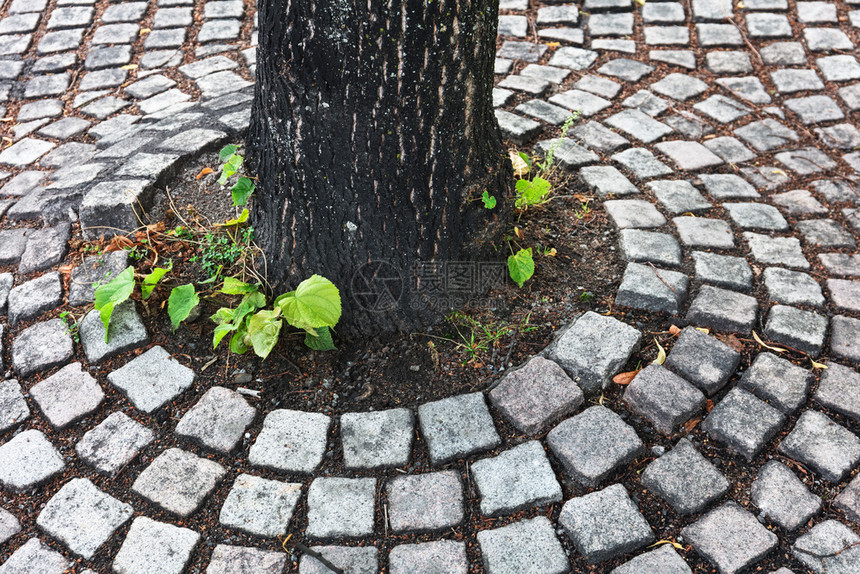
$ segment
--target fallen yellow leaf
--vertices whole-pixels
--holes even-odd
[[[198,180],[202,178],[202,177],[215,171],[211,168],[209,167],[205,167],[197,174],[196,179]]]
[[[810,358],[811,363],[813,368],[816,369],[828,369],[829,367],[823,363],[819,363],[814,360]]]
[[[683,550],[684,548],[682,545],[672,540],[664,539],[656,542],[647,548],[652,548],[660,545],[669,544],[676,548],[676,549]],[[644,4],[644,0],[640,3]]]
[[[138,68],[139,66],[136,64],[128,64],[123,66],[119,69],[126,70],[134,70]]]
[[[631,383],[640,370],[636,370],[617,374],[612,380],[616,384],[623,385],[627,385]]]
[[[529,166],[522,158],[516,150],[510,150],[509,155],[511,161],[513,166],[514,172],[514,176],[518,178],[522,178],[529,173]]]
[[[657,358],[653,362],[653,364],[662,365],[665,361],[667,357],[665,349],[659,343],[655,337],[654,340],[658,348],[658,354]]]
[[[755,341],[762,346],[768,349],[778,353],[782,353],[787,351],[787,349],[776,347],[771,346],[764,343],[754,330],[752,333]]]

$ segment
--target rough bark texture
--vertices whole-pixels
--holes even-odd
[[[498,0],[260,0],[256,95],[247,145],[250,165],[258,180],[253,217],[257,238],[265,251],[268,277],[276,292],[288,290],[315,272],[330,279],[341,289],[345,313],[336,331],[352,336],[423,328],[445,309],[431,309],[405,286],[416,261],[459,261],[490,256],[503,228],[510,171],[493,113],[492,93]],[[355,274],[372,261],[388,262],[380,271],[402,275],[405,284],[393,291],[398,305],[383,312],[368,310],[366,300],[357,301]],[[486,189],[500,201],[495,210],[486,210],[479,198]]]

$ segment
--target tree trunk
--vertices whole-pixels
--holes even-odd
[[[247,145],[251,170],[258,178],[253,218],[257,238],[266,254],[267,274],[276,293],[294,289],[298,282],[314,273],[327,277],[341,290],[344,312],[336,332],[353,337],[420,329],[433,322],[447,305],[427,300],[413,289],[415,264],[503,258],[498,242],[505,225],[512,170],[502,147],[492,103],[498,0],[260,0],[256,93]],[[499,201],[496,209],[486,209],[480,199],[485,189]]]

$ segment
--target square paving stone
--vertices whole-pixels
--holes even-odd
[[[37,538],[32,538],[12,554],[7,561],[0,566],[0,574],[27,574],[31,572],[37,572],[41,574],[63,574],[69,571],[70,564],[63,555],[57,552]]]
[[[616,568],[611,571],[610,574],[641,574],[645,573],[674,574],[692,574],[692,571],[681,556],[669,544],[659,546],[654,550],[644,553]]]
[[[701,217],[685,216],[680,216],[672,219],[676,227],[682,243],[688,247],[730,249],[734,248],[734,238],[729,225],[725,221]]]
[[[469,568],[469,564],[466,552],[465,543],[461,541],[445,540],[413,544],[403,544],[393,547],[389,555],[388,565],[390,574],[466,574]]]
[[[762,512],[769,519],[788,531],[796,530],[822,509],[822,499],[811,493],[800,479],[785,465],[775,460],[770,460],[761,469],[751,488],[751,500]]]
[[[700,95],[708,89],[708,85],[697,78],[684,74],[674,73],[667,76],[651,85],[651,89],[656,93],[681,101],[685,101],[693,97]]]
[[[713,207],[690,182],[685,180],[655,180],[647,184],[658,200],[670,213],[677,215],[684,213],[700,213]]]
[[[627,361],[632,353],[638,349],[641,341],[641,333],[634,328],[614,318],[603,316],[593,312],[586,312],[564,331],[546,350],[546,357],[560,365],[586,394],[594,394],[609,386],[611,379]]]
[[[820,95],[785,100],[783,104],[800,118],[801,122],[807,125],[822,122],[839,120],[845,117],[842,111],[833,99],[827,96]]]
[[[807,214],[818,215],[825,215],[829,212],[827,208],[811,195],[810,191],[797,189],[785,192],[771,196],[771,200],[785,211],[788,215],[803,215]]]
[[[97,285],[106,284],[118,275],[128,267],[128,253],[121,250],[84,258],[83,262],[72,270],[69,288],[69,296],[68,301],[70,305],[75,306],[87,305],[94,301],[94,293]]]
[[[220,464],[176,448],[172,448],[163,452],[141,473],[132,485],[132,491],[157,506],[182,518],[186,518],[198,510],[205,499],[225,476],[226,470]]]
[[[25,329],[14,339],[12,346],[12,361],[14,369],[19,376],[25,377],[35,373],[67,362],[73,356],[73,346],[72,339],[64,322],[60,319],[54,319],[39,323]]]
[[[135,302],[130,300],[115,307],[112,313],[107,334],[98,312],[94,310],[87,313],[81,321],[79,329],[80,340],[88,361],[93,364],[97,363],[148,343],[149,339],[146,329],[136,309]]]
[[[135,407],[147,413],[151,413],[177,397],[192,385],[195,377],[194,372],[171,357],[167,351],[159,346],[155,346],[108,375],[109,381],[126,395]]]
[[[758,150],[764,152],[773,150],[794,141],[799,139],[797,133],[781,124],[775,120],[768,118],[767,119],[752,123],[737,129],[734,132],[737,136],[744,140]]]
[[[693,547],[697,552],[717,567],[721,574],[734,574],[759,562],[778,546],[778,537],[760,524],[753,514],[731,501],[711,511],[694,523],[682,529],[682,535]]]
[[[736,138],[724,136],[710,139],[702,143],[703,145],[720,157],[726,162],[734,164],[750,161],[757,156]]]
[[[744,258],[717,254],[701,251],[693,251],[692,255],[695,262],[695,278],[700,281],[733,290],[748,292],[752,289],[753,274],[752,269]]]
[[[622,106],[636,109],[653,117],[658,116],[663,113],[670,107],[666,100],[655,95],[651,92],[647,90],[640,90],[623,101]]]
[[[822,253],[817,256],[826,269],[833,275],[854,276],[860,277],[860,254]]]
[[[650,61],[662,62],[690,69],[696,69],[696,61],[695,54],[689,50],[652,50],[648,52]]]
[[[108,7],[101,16],[101,21],[105,23],[130,22],[134,22],[140,20],[146,11],[147,6],[147,2],[127,2],[120,4],[115,4]]]
[[[285,568],[287,557],[286,553],[275,551],[269,551],[252,548],[235,546],[223,544],[218,544],[214,549],[205,574],[281,574]]]
[[[830,351],[833,356],[845,359],[856,363],[860,363],[860,320],[840,315],[836,315],[831,320],[831,330]]]
[[[81,363],[71,363],[49,377],[33,386],[29,391],[32,397],[52,426],[56,429],[61,429],[96,411],[104,399],[104,394],[100,386],[94,378],[82,368]]]
[[[388,503],[388,520],[393,532],[428,532],[446,530],[458,526],[464,520],[464,504],[463,489],[459,473],[452,470],[413,475],[397,476],[386,483],[386,492]]]
[[[605,561],[646,546],[654,540],[654,535],[650,526],[621,484],[614,484],[604,489],[571,499],[563,506],[558,521],[572,542],[577,551],[593,564]]]
[[[570,114],[568,110],[553,105],[538,99],[533,99],[518,105],[515,109],[515,111],[555,125],[562,125]]]
[[[840,279],[827,279],[827,286],[830,293],[833,304],[839,309],[849,311],[860,311],[860,281],[855,281]]]
[[[709,327],[721,332],[749,334],[756,320],[758,305],[757,300],[750,296],[704,284],[700,289],[698,294],[691,304],[686,316],[687,320],[698,326]]]
[[[376,479],[372,478],[316,478],[310,485],[308,492],[308,525],[306,531],[308,537],[317,539],[330,538],[359,537],[368,536],[373,534],[375,501]]]
[[[232,452],[240,442],[247,428],[254,420],[257,410],[249,405],[245,399],[237,392],[220,386],[213,386],[203,396],[180,420],[175,430],[178,436],[192,440],[209,449],[226,454]]]
[[[834,483],[840,483],[848,473],[860,463],[860,439],[850,431],[834,422],[828,416],[816,411],[806,411],[800,417],[791,433],[783,439],[778,449],[780,453],[808,465],[825,480]]]
[[[768,352],[762,352],[757,355],[752,365],[743,375],[739,382],[738,386],[754,394],[786,414],[791,414],[805,404],[807,395],[813,376],[809,371],[795,365],[788,361]]]
[[[792,32],[791,27],[786,16],[780,14],[766,13],[750,13],[745,16],[747,30],[751,38],[757,39],[761,38],[792,37]]]
[[[643,31],[644,33],[646,44],[653,46],[690,46],[690,34],[689,29],[685,26],[667,26],[646,26]]]
[[[471,472],[481,497],[480,507],[483,515],[490,516],[512,513],[525,508],[541,506],[562,500],[562,491],[541,443],[537,441],[529,441],[493,457],[479,460],[471,464]]]
[[[637,263],[628,263],[620,286],[616,295],[616,305],[671,315],[678,314],[687,297],[689,278],[684,274]]]
[[[523,520],[503,527],[482,531],[477,534],[484,565],[488,574],[562,574],[570,571],[569,563],[565,552],[555,533],[552,523],[544,515],[531,519]]]
[[[645,143],[650,143],[658,140],[672,133],[673,129],[666,125],[654,119],[637,109],[627,109],[619,112],[605,119],[605,123]]]
[[[666,223],[665,217],[649,202],[642,200],[609,200],[604,203],[604,207],[615,224],[619,229],[634,228],[645,228],[660,227]]]
[[[501,110],[496,110],[495,115],[503,136],[509,139],[518,145],[522,145],[542,131],[541,123]]]
[[[706,64],[709,70],[716,74],[750,74],[753,70],[749,54],[741,51],[711,51],[706,56]],[[717,104],[713,107],[707,106],[712,112],[728,114],[728,117],[740,113],[739,118],[750,112],[744,106],[728,98],[712,96],[707,100],[712,100],[710,104]],[[725,124],[734,119],[723,120],[711,116]],[[706,114],[708,113],[697,107]],[[715,97],[720,98],[715,101]]]
[[[200,539],[200,534],[192,530],[156,521],[144,516],[135,518],[123,543],[113,562],[113,570],[118,574],[144,574],[152,571],[152,567],[157,564],[159,572],[163,574],[181,574],[190,560],[193,552]]]
[[[800,232],[806,242],[816,247],[854,247],[855,243],[854,239],[850,231],[846,231],[838,222],[831,219],[808,219],[797,222],[794,227]]]
[[[552,96],[548,99],[552,103],[567,109],[578,111],[582,116],[589,117],[611,106],[611,102],[599,96],[579,90],[573,89]]]
[[[853,56],[845,55],[836,55],[816,59],[816,63],[827,81],[838,82],[853,80],[860,78],[860,64]]]
[[[847,123],[843,123],[832,126],[814,129],[820,140],[829,147],[845,150],[853,150],[860,147],[860,131],[854,125]]]
[[[25,84],[24,97],[30,99],[41,98],[47,96],[53,96],[62,95],[68,89],[71,79],[68,73],[61,74],[38,76],[32,78]]]
[[[103,25],[97,28],[91,41],[92,45],[109,44],[129,44],[135,41],[140,32],[140,26],[136,23],[123,23],[119,24],[113,24]]]
[[[730,217],[737,226],[743,229],[767,230],[776,231],[784,231],[788,230],[788,223],[775,207],[766,204],[753,202],[746,203],[726,203],[722,205],[728,212]]]
[[[0,446],[0,484],[7,490],[13,492],[22,492],[33,488],[47,481],[60,472],[65,468],[64,460],[44,434],[38,430],[30,429],[22,432],[4,444]]]
[[[781,69],[771,73],[771,78],[778,92],[782,94],[790,94],[798,92],[812,91],[816,91],[824,89],[824,85],[815,71],[807,69]],[[810,112],[808,102],[801,101],[793,106],[804,112]]]
[[[593,93],[604,97],[610,99],[614,98],[623,87],[617,82],[608,79],[593,75],[588,75],[583,77],[573,86],[578,89]]]
[[[721,472],[703,456],[699,453],[688,439],[684,438],[679,441],[673,449],[648,465],[640,478],[644,487],[658,495],[680,514],[685,515],[698,513],[720,498],[728,491],[729,483]]]
[[[246,474],[240,474],[236,479],[220,511],[219,520],[220,524],[257,536],[272,538],[285,535],[300,497],[302,485],[298,483],[288,483],[266,479]]]
[[[634,413],[645,418],[652,423],[659,432],[667,436],[673,434],[677,428],[702,409],[706,400],[702,392],[682,378],[660,365],[653,364],[647,366],[637,374],[624,392],[623,400]]]
[[[747,115],[751,112],[750,108],[732,99],[722,95],[714,95],[692,107],[709,117],[721,123],[730,123]],[[712,54],[721,54],[725,52],[712,52],[709,56]]]
[[[637,457],[644,451],[644,445],[633,428],[622,420],[620,416],[605,407],[597,405],[589,408],[581,413],[562,422],[547,435],[547,442],[554,455],[560,460],[565,470],[576,482],[589,487],[596,487],[607,479],[616,469]]]
[[[836,168],[838,164],[823,152],[816,148],[810,147],[801,149],[782,152],[775,154],[774,158],[789,169],[801,175],[810,175]],[[781,175],[777,171],[775,175]]]
[[[818,356],[823,348],[828,322],[826,317],[812,312],[785,305],[776,305],[771,308],[764,331],[767,337],[774,342],[790,346],[814,357]]]
[[[833,506],[837,509],[844,513],[845,517],[855,523],[860,524],[860,476],[857,476],[845,487],[833,501]]]
[[[804,535],[799,537],[792,548],[793,555],[802,562],[816,574],[852,574],[860,569],[860,537],[848,527],[837,521],[831,519],[816,525]]]
[[[711,410],[702,427],[713,440],[725,444],[732,451],[744,457],[751,462],[776,434],[785,422],[786,418],[780,411],[760,400],[751,394],[738,388],[734,388]]]
[[[699,177],[707,193],[717,200],[732,199],[755,198],[760,197],[759,193],[747,182],[742,178],[733,174],[702,174]]]
[[[197,36],[197,41],[201,43],[216,41],[230,41],[238,38],[240,32],[241,22],[238,20],[227,19],[223,20],[210,20],[203,23]]]
[[[374,412],[352,413],[345,413],[340,417],[341,437],[346,468],[360,468],[364,469],[379,468],[403,467],[408,464],[412,450],[414,418],[411,410],[401,408]]]
[[[632,148],[615,154],[610,158],[612,159],[631,171],[636,176],[643,179],[648,178],[668,175],[672,173],[672,169],[657,159],[654,154],[647,150],[642,148]]]
[[[701,389],[708,396],[712,396],[725,385],[738,366],[740,359],[740,353],[716,339],[692,327],[683,328],[664,365]]]
[[[20,532],[21,528],[19,521],[15,516],[0,506],[0,544],[4,543]]]
[[[522,432],[531,435],[539,433],[551,424],[576,410],[584,401],[583,394],[579,386],[571,380],[562,368],[556,363],[536,355],[520,368],[508,372],[489,393],[490,400],[506,419]]]
[[[249,451],[248,461],[255,466],[290,472],[308,474],[313,473],[320,464],[326,451],[328,431],[331,425],[331,418],[322,414],[282,409],[273,411],[267,415],[263,423],[263,428]]]
[[[431,462],[436,465],[493,448],[501,443],[483,394],[479,392],[453,397],[421,405],[418,410],[419,424],[429,452]]]
[[[3,433],[21,423],[30,417],[30,411],[26,401],[22,394],[20,384],[15,380],[5,380],[0,382],[0,433]]]
[[[856,420],[860,420],[860,374],[849,368],[829,361],[828,367],[822,374],[818,389],[813,397],[815,401],[826,407]]]
[[[621,195],[639,192],[625,176],[612,166],[586,166],[579,169],[579,177],[590,188],[604,195],[614,194]],[[621,147],[625,147],[629,141],[597,122],[588,122],[573,128],[569,133],[584,145],[599,151],[611,152]]]
[[[818,284],[809,274],[774,267],[770,267],[764,270],[763,276],[769,299],[780,304],[820,306],[824,304],[824,297]]]
[[[588,29],[592,36],[626,36],[633,34],[633,27],[634,19],[632,13],[596,13],[589,16],[588,23]]]
[[[678,241],[672,236],[667,234],[631,229],[623,229],[619,235],[619,246],[625,260],[633,262],[651,262],[659,265],[676,266],[681,266],[681,250]]]
[[[378,551],[375,546],[361,547],[333,546],[312,546],[312,550],[322,555],[325,559],[336,567],[343,569],[344,573],[355,574],[378,574],[379,566],[377,557]],[[332,571],[316,558],[306,553],[302,555],[299,567],[299,574],[330,574]],[[281,569],[279,569],[271,574],[280,574]],[[232,574],[232,569],[229,573],[225,571],[225,574]],[[250,570],[247,574],[252,574]],[[254,574],[258,571],[254,570]]]
[[[178,48],[184,44],[186,36],[186,28],[175,28],[165,30],[159,29],[154,30],[147,34],[144,44],[144,50],[151,51],[160,48]],[[156,68],[161,66],[152,66]]]
[[[802,30],[808,47],[810,51],[819,51],[826,52],[836,50],[853,50],[854,46],[849,37],[841,30],[834,28],[828,28],[807,27]]]
[[[8,294],[8,309],[9,323],[13,326],[22,321],[30,321],[45,312],[61,306],[63,291],[59,273],[51,272],[13,287]]]
[[[131,505],[124,503],[101,491],[89,479],[77,478],[65,484],[46,504],[36,520],[37,525],[54,538],[61,542],[74,553],[91,560],[100,547],[126,522],[131,519],[134,511]]]
[[[155,433],[143,425],[121,412],[114,412],[98,425],[83,435],[75,448],[78,455],[82,460],[99,471],[110,476],[114,476],[136,457],[138,453],[155,439]]]
[[[596,162],[600,159],[597,155],[568,138],[557,139],[540,141],[536,144],[534,150],[537,155],[544,158],[549,154],[549,150],[554,150],[554,163],[567,171],[576,171],[580,166]]]
[[[23,167],[36,162],[41,157],[53,149],[57,144],[32,138],[25,138],[5,149],[0,154],[0,163],[10,165],[16,167]]]
[[[781,265],[792,268],[803,269],[809,269],[809,264],[802,252],[799,239],[792,237],[772,237],[751,232],[744,232],[744,236],[748,243],[753,256],[758,263]]]
[[[628,82],[637,82],[644,77],[651,73],[655,68],[647,64],[627,58],[617,58],[607,62],[596,71],[603,75],[619,78]]]

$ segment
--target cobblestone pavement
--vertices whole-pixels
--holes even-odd
[[[582,113],[555,156],[591,189],[619,231],[617,248],[628,262],[615,305],[677,317],[683,329],[663,365],[649,364],[627,385],[621,405],[606,407],[596,398],[644,341],[636,327],[591,312],[578,316],[549,348],[487,390],[402,409],[331,416],[278,408],[266,415],[234,390],[211,385],[151,340],[132,302],[115,310],[109,343],[96,314],[88,313],[74,342],[62,321],[44,316],[64,303],[81,306],[92,302],[92,284],[127,266],[122,252],[78,266],[67,289],[58,270],[77,220],[88,238],[136,226],[135,208],[150,208],[156,192],[191,157],[242,135],[248,124],[254,66],[255,10],[238,0],[119,2],[83,0],[7,0],[0,23],[0,93],[9,141],[0,152],[0,264],[18,268],[0,276],[0,305],[9,319],[0,331],[11,364],[0,394],[0,574],[113,571],[124,574],[197,572],[226,573],[328,572],[316,558],[278,550],[286,533],[297,533],[344,572],[552,574],[590,569],[618,574],[758,571],[763,562],[777,572],[860,573],[860,266],[860,197],[855,187],[860,158],[856,113],[860,106],[860,1],[716,0],[665,1],[595,0],[530,8],[528,0],[502,0],[494,101],[505,136],[519,145],[541,149],[573,110]],[[777,345],[789,346],[829,367],[787,360],[763,348],[750,365],[712,333],[753,333]],[[156,417],[158,410],[181,396],[191,406],[173,421]],[[119,356],[124,365],[96,379],[94,366]],[[708,442],[689,440],[690,422],[699,418]],[[477,534],[462,529],[476,514],[483,520]],[[747,484],[731,480],[739,468],[753,477]],[[657,513],[642,510],[648,496],[661,508]],[[343,473],[326,473],[333,459]]]

